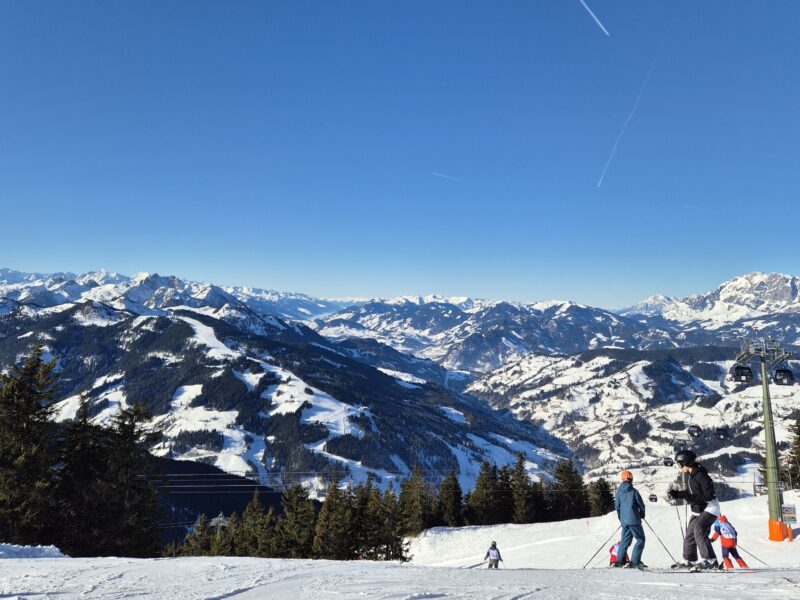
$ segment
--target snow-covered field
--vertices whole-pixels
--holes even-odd
[[[723,503],[723,508],[740,531],[742,544],[774,568],[760,571],[702,574],[646,572],[581,567],[617,526],[615,515],[584,520],[522,526],[511,525],[431,530],[411,544],[412,564],[240,558],[120,559],[19,558],[0,561],[0,597],[21,599],[136,598],[182,600],[187,599],[328,599],[371,598],[416,600],[424,598],[499,599],[543,598],[548,599],[713,599],[777,599],[800,598],[800,548],[792,543],[771,543],[765,540],[766,497]],[[674,506],[649,505],[648,520],[675,555],[680,549],[680,535]],[[497,540],[507,567],[496,572],[468,567],[479,564],[491,539]],[[644,560],[654,567],[664,567],[671,561],[649,530]],[[604,567],[608,555],[605,546],[593,562]],[[786,495],[786,502],[798,502],[797,493]],[[761,566],[745,553],[751,566]]]

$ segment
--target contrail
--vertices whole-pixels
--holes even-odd
[[[599,19],[589,7],[584,0],[579,0],[580,2],[586,10],[605,34],[605,35],[610,37],[610,34]]]
[[[449,180],[455,181],[458,182],[463,182],[463,180],[444,174],[436,172],[432,172],[432,175]]]
[[[633,106],[624,123],[619,133],[613,146],[609,157],[602,172],[596,187],[600,188],[602,184],[607,171],[614,157],[621,139],[629,123],[637,109],[641,98],[650,78],[656,63],[656,61],[654,60],[647,74],[643,84],[637,96]]]

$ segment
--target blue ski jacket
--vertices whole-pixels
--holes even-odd
[[[645,516],[645,505],[641,496],[631,483],[627,482],[623,482],[616,491],[615,498],[615,508],[621,524],[624,525],[640,525],[642,520]]]

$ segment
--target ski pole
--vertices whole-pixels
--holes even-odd
[[[609,537],[598,549],[586,563],[582,568],[585,569],[586,567],[596,556],[605,546],[616,534],[621,528],[621,523]]]
[[[685,539],[685,535],[683,527],[683,523],[680,517],[679,508],[678,510],[678,505],[676,502],[675,506],[676,510],[676,514],[679,521],[679,525],[681,532],[681,539]]]
[[[739,544],[737,542],[737,547],[766,566],[766,567],[771,568],[770,565],[769,565],[762,560],[757,557],[750,552],[745,549]]]
[[[658,535],[646,519],[643,519],[644,521],[660,543],[670,557],[673,561],[673,564],[677,562],[666,546]]]

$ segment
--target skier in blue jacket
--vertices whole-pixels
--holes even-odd
[[[645,543],[645,535],[642,526],[642,520],[645,516],[645,505],[641,496],[632,484],[633,476],[630,471],[626,470],[620,474],[622,482],[615,494],[615,507],[622,529],[622,536],[615,567],[626,567],[642,569],[647,567],[641,562],[641,558]],[[634,538],[636,542],[633,549],[630,563],[624,564],[619,558],[625,557],[630,543]]]

